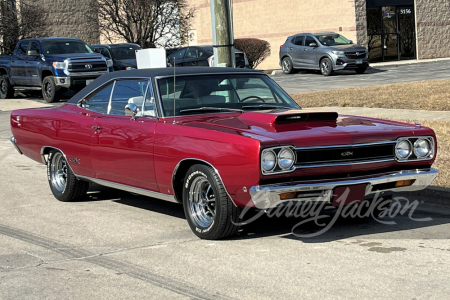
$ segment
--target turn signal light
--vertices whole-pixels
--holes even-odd
[[[289,193],[284,193],[280,194],[280,200],[283,200],[295,198],[296,193],[294,192],[287,192]]]
[[[412,180],[407,180],[397,181],[395,185],[395,187],[399,187],[410,186],[415,182],[415,179],[410,179]]]

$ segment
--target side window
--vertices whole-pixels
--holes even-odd
[[[18,47],[17,50],[17,55],[26,55],[28,48],[29,42],[27,41],[25,42],[20,42]]]
[[[111,56],[109,52],[106,48],[100,48],[100,54],[101,54],[105,57],[109,59],[111,59]]]
[[[177,60],[183,59],[185,53],[187,49],[188,48],[183,48],[185,49],[182,49],[174,53],[169,56],[170,60],[173,60],[175,57],[176,59]]]
[[[111,99],[111,104],[108,111],[108,114],[115,115],[125,115],[125,106],[129,103],[133,103],[137,106],[139,110],[139,114],[142,115],[142,108],[143,106],[145,93],[148,85],[148,80],[140,79],[142,80],[118,80],[115,85],[113,93]]]
[[[206,52],[202,51],[203,50],[198,50],[198,57],[201,58],[207,57],[207,56]],[[236,55],[237,57],[237,54]]]
[[[308,36],[305,38],[305,45],[308,46],[311,44],[309,43],[315,43],[317,44],[316,40],[312,37]]]
[[[191,58],[197,58],[197,49],[195,48],[188,48],[188,49],[185,56],[186,59]]]
[[[34,50],[35,51],[39,54],[41,53],[39,45],[37,42],[32,42],[30,47],[30,51]]]
[[[83,107],[89,110],[99,113],[106,114],[108,110],[109,101],[110,99],[113,86],[113,83],[111,83],[106,86],[88,97],[85,101],[83,105]]]
[[[295,45],[301,46],[305,45],[303,43],[304,36],[296,36],[294,42]]]

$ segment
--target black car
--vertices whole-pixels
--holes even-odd
[[[135,51],[142,49],[138,44],[130,43],[123,43],[121,44],[111,44],[107,45],[103,44],[90,45],[93,51],[101,54],[108,59],[112,59],[113,63],[113,67],[115,71],[121,70],[125,70],[128,68],[137,68],[136,58]]]
[[[190,46],[188,47],[184,47],[168,55],[167,58],[168,66],[173,66],[175,61],[176,66],[213,66],[213,46]],[[236,49],[235,48],[235,52],[236,68],[249,68],[248,60],[244,53]]]

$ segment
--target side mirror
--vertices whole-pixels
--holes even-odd
[[[310,42],[309,47],[317,47],[317,43],[311,43]]]
[[[28,56],[39,56],[39,53],[35,50],[28,50],[27,53]]]
[[[125,115],[130,116],[131,118],[131,120],[135,120],[135,116],[137,115],[138,111],[138,107],[133,103],[128,103],[125,107]]]
[[[353,41],[351,40],[348,41],[350,42],[348,43],[353,44]]]

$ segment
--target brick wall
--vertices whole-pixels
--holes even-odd
[[[446,57],[450,57],[450,0],[416,0],[416,18],[417,30],[416,34],[418,46],[418,58],[421,59]]]
[[[98,27],[97,23],[93,21],[97,15],[96,11],[93,8],[92,3],[97,0],[41,0],[42,5],[49,13],[48,21],[49,25],[50,36],[65,37],[72,37],[79,38],[90,44],[98,43],[100,39]]]
[[[288,36],[301,32],[332,31],[337,32],[356,42],[357,36],[355,17],[356,10],[354,2],[362,0],[316,0],[312,1],[300,0],[233,0],[234,32],[235,38],[253,37],[268,41],[271,46],[271,55],[257,68],[262,69],[272,69],[279,68],[279,48],[284,42]],[[190,4],[196,9],[192,29],[196,31],[197,43],[201,45],[212,44],[212,35],[210,5],[209,0],[189,0]]]

